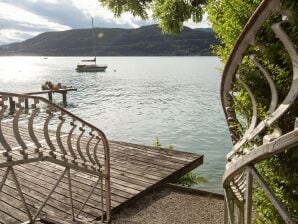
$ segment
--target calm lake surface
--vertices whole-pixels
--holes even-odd
[[[195,171],[200,175],[208,177],[209,182],[195,187],[221,193],[221,178],[223,174],[225,163],[225,156],[231,147],[231,142],[220,102],[219,88],[221,79],[220,72],[222,66],[217,57],[98,57],[100,63],[108,64],[107,72],[101,73],[77,73],[75,69],[76,65],[82,57],[43,57],[0,57],[0,91],[28,92],[40,89],[41,84],[48,80],[79,88],[77,92],[68,93],[69,110],[94,124],[104,131],[109,139],[138,143],[152,146],[158,136],[163,147],[172,144],[175,149],[204,154],[204,164]],[[60,94],[55,94],[56,103],[62,100]]]

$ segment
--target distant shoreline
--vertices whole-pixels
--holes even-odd
[[[92,40],[91,29],[83,29],[54,32],[45,32],[25,41],[13,43],[5,45],[0,45],[0,56],[59,56],[68,57],[79,56],[79,57],[92,55],[103,56],[156,56],[212,56],[212,50],[210,46],[216,45],[220,42],[216,38],[214,32],[210,29],[194,29],[186,28],[178,35],[163,35],[157,25],[140,27],[136,29],[120,29],[94,28],[95,37],[99,37]]]

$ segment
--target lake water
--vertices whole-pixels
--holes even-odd
[[[0,57],[0,91],[28,92],[40,89],[41,84],[48,80],[79,88],[77,92],[68,93],[69,110],[94,124],[104,131],[109,139],[124,141],[149,145],[153,145],[158,136],[163,147],[172,144],[175,149],[204,154],[204,164],[195,171],[200,175],[208,177],[209,182],[195,187],[221,193],[221,179],[226,161],[225,156],[231,147],[231,143],[220,101],[219,89],[221,76],[220,71],[222,66],[217,57],[99,57],[98,61],[109,66],[105,73],[75,73],[76,63],[83,57],[49,57],[45,59],[41,57]],[[57,102],[61,101],[61,95],[56,93],[55,98]]]

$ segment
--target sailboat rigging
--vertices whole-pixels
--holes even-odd
[[[96,57],[95,40],[95,35],[94,30],[93,17],[92,20],[92,29],[93,47],[93,51],[94,59],[81,60],[81,61],[77,66],[76,71],[79,72],[101,72],[105,71],[108,66],[106,65],[97,65],[96,62]],[[81,63],[83,62],[89,62],[87,63]]]

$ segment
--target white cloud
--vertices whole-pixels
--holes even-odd
[[[70,29],[71,27],[53,22],[48,19],[41,16],[37,15],[18,7],[5,3],[0,3],[0,19],[9,20],[9,21],[13,21],[22,25],[22,26],[29,27],[41,28],[45,29],[61,31],[62,30]]]
[[[22,41],[25,39],[27,39],[35,36],[39,34],[39,32],[27,31],[18,30],[14,29],[1,29],[0,32],[0,44],[3,44],[13,42],[17,42]]]
[[[78,0],[71,0],[73,5],[79,9],[81,10],[85,17],[85,18],[89,19],[92,17],[96,19],[102,19],[110,23],[114,23],[116,27],[116,25],[126,25],[127,27],[134,28],[140,27],[140,23],[144,22],[140,18],[136,18],[132,15],[128,13],[125,13],[118,18],[116,18],[112,12],[106,8],[100,5],[100,3],[96,0],[84,0],[86,1]],[[152,22],[151,20],[146,23],[151,24]]]

